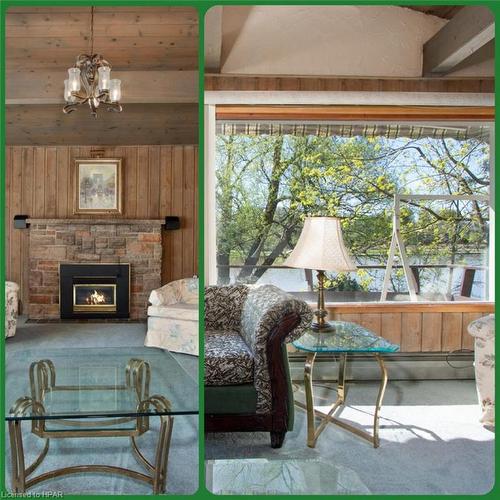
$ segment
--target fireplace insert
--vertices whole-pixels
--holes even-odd
[[[130,289],[130,264],[60,264],[60,315],[62,319],[82,319],[129,318]]]

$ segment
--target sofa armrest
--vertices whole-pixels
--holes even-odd
[[[278,327],[285,317],[295,314],[299,320],[297,324],[287,331],[283,339],[283,343],[288,343],[300,338],[311,323],[313,314],[311,309],[305,301],[298,299],[292,295],[272,285],[264,285],[251,288],[244,304],[241,320],[241,333],[248,345],[254,350],[256,345],[266,343],[265,339],[272,331]]]
[[[473,321],[469,324],[467,328],[470,335],[476,338],[484,341],[494,339],[495,335],[495,314],[491,314]]]
[[[168,306],[180,302],[184,302],[190,304],[196,304],[198,301],[198,278],[185,278],[173,281],[165,285],[158,289],[152,291],[149,298],[149,302],[154,306]]]
[[[273,429],[278,430],[286,429],[293,430],[294,411],[293,410],[294,401],[292,383],[290,375],[286,345],[289,332],[294,331],[300,325],[301,319],[300,315],[296,313],[291,313],[282,318],[282,321],[270,333],[267,339],[266,348],[269,377],[271,384],[271,408],[273,416]]]
[[[178,280],[179,284],[179,291],[180,301],[189,304],[198,304],[199,298],[199,280],[196,276],[192,278],[186,278]]]
[[[280,364],[281,351],[285,344],[301,337],[312,321],[312,311],[306,303],[272,285],[264,285],[250,289],[242,311],[241,326],[241,334],[254,356],[254,383],[257,393],[257,413],[271,413],[276,402],[272,394],[276,376],[275,369],[279,372],[283,372],[283,368]]]
[[[180,298],[178,288],[175,281],[165,285],[158,289],[152,291],[149,297],[149,302],[154,306],[170,305],[179,302]]]

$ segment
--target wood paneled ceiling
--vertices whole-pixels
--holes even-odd
[[[196,9],[180,7],[95,7],[94,20],[94,51],[102,54],[112,65],[114,70],[196,70],[198,66],[198,17]],[[59,69],[64,70],[73,65],[76,57],[80,53],[88,53],[90,49],[90,7],[22,7],[9,9],[6,18],[6,70]]]
[[[125,108],[121,114],[110,114],[100,110],[97,120],[92,120],[88,109],[84,106],[68,116],[62,114],[62,91],[67,69],[73,66],[78,55],[90,52],[91,7],[10,7],[6,16],[6,61],[7,144],[190,144],[197,142],[198,58],[198,14],[196,9],[188,7],[94,7],[94,52],[102,54],[109,62],[115,75],[122,80],[122,102]]]

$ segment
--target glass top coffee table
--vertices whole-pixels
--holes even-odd
[[[333,330],[321,334],[310,329],[300,338],[292,343],[296,348],[307,353],[304,371],[305,405],[297,400],[295,404],[307,410],[307,443],[309,447],[315,447],[318,438],[329,422],[333,423],[371,442],[375,448],[379,446],[379,414],[388,378],[387,371],[382,357],[383,353],[390,353],[399,351],[399,345],[391,343],[367,329],[354,323],[339,321],[332,321]],[[375,407],[373,427],[373,433],[370,434],[334,416],[338,408],[345,404],[347,394],[345,376],[347,356],[350,353],[358,353],[373,354],[378,362],[381,372],[381,381]],[[314,406],[313,380],[312,371],[317,353],[324,353],[339,354],[339,366],[337,390],[337,398],[329,407],[326,413]],[[321,421],[317,428],[315,425],[315,417],[320,417]]]
[[[21,493],[42,481],[68,474],[87,472],[105,472],[125,475],[151,484],[154,493],[165,492],[170,441],[175,416],[198,414],[198,386],[196,381],[185,371],[171,354],[160,348],[126,348],[64,349],[23,351],[9,355],[7,365],[6,403],[12,463],[12,488],[15,493]],[[130,437],[132,451],[146,473],[109,465],[81,465],[62,467],[33,477],[34,472],[48,454],[50,438]],[[30,466],[25,464],[21,423],[26,420],[31,422],[31,432],[46,441],[43,451]],[[159,417],[160,427],[154,457],[150,462],[139,449],[135,438],[150,430],[150,417]]]

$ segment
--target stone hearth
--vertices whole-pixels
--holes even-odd
[[[30,319],[59,319],[59,264],[64,263],[129,263],[131,270],[130,305],[130,319],[145,319],[148,299],[150,291],[161,286],[161,262],[162,258],[161,229],[162,220],[102,219],[30,219],[29,240],[30,271],[29,290],[29,307],[28,314]]]

